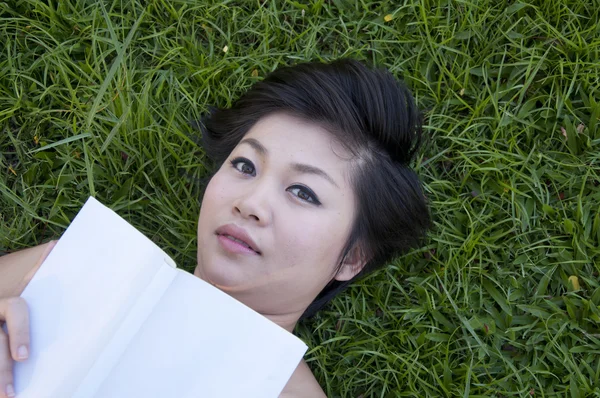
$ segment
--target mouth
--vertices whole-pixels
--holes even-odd
[[[218,228],[215,233],[224,247],[229,251],[254,253],[260,255],[261,253],[257,246],[247,233],[241,228],[233,224],[229,224]]]

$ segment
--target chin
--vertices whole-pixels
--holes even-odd
[[[225,290],[229,288],[234,289],[242,286],[245,284],[246,278],[238,267],[231,264],[208,264],[204,263],[201,267],[200,263],[194,271],[194,275],[213,285]]]

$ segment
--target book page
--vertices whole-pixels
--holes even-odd
[[[14,363],[15,387],[19,398],[60,397],[70,397],[84,378],[100,353],[137,298],[150,282],[165,260],[166,254],[151,241],[111,210],[90,197],[21,295],[29,304],[31,343],[30,356],[27,361]]]
[[[114,332],[111,338],[107,343],[100,354],[72,397],[73,398],[89,398],[94,396],[99,387],[105,380],[107,376],[120,360],[124,352],[134,339],[150,314],[152,313],[156,305],[170,285],[177,274],[177,270],[173,269],[169,264],[165,263],[159,269],[146,289],[142,291],[135,303],[123,321]]]
[[[110,374],[93,397],[98,398],[158,397],[265,398],[277,398],[302,358],[307,347],[303,342],[288,332],[211,285],[188,273],[177,269],[178,274]]]

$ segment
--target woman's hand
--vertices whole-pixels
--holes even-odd
[[[6,323],[8,335],[0,327],[0,389],[1,387],[0,397],[14,397],[15,395],[13,384],[13,361],[23,361],[27,359],[29,355],[29,316],[28,307],[24,299],[20,297],[11,297],[7,298],[0,298],[0,323]]]
[[[29,312],[27,304],[23,298],[15,296],[0,297],[0,326],[5,324],[8,334],[0,327],[0,398],[15,397],[13,375],[13,361],[25,361],[29,356],[30,349],[29,320]],[[24,271],[23,267],[30,268],[25,276],[21,277],[17,289],[19,294],[29,282],[39,267],[50,253],[56,242],[47,243],[44,251],[35,264],[25,264],[29,257],[23,252],[12,253],[1,261],[2,269],[0,274],[8,280]],[[7,292],[0,291],[0,295]]]

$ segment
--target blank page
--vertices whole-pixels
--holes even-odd
[[[300,361],[306,349],[306,345],[296,337],[206,282],[178,269],[178,274],[125,352],[94,398],[161,397],[196,397],[227,398],[236,397],[277,398]]]
[[[29,303],[30,313],[31,352],[28,361],[15,363],[15,385],[19,398],[62,397],[71,396],[135,301],[165,262],[172,262],[160,248],[111,210],[90,197],[21,295]]]

